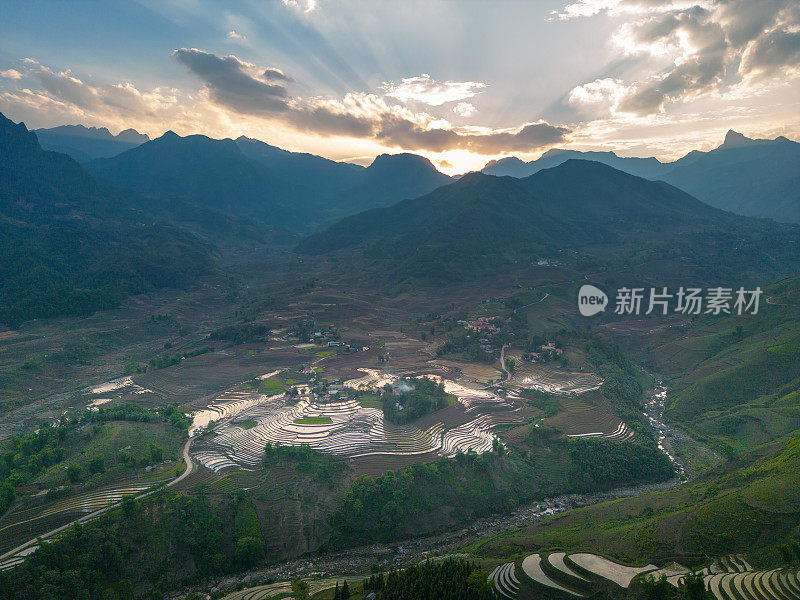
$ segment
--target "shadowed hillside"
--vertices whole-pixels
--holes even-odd
[[[353,248],[378,261],[401,276],[473,278],[516,263],[528,263],[542,257],[556,258],[579,267],[585,259],[628,268],[656,260],[673,264],[665,279],[679,273],[703,278],[728,276],[732,280],[742,279],[749,272],[779,272],[787,267],[776,256],[793,257],[786,244],[797,240],[798,229],[740,217],[710,207],[672,186],[635,177],[596,162],[572,160],[524,179],[501,178],[474,173],[422,197],[354,215],[301,242],[298,252],[317,254]]]

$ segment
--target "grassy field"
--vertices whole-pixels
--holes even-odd
[[[286,385],[279,380],[275,379],[267,379],[260,383],[258,388],[260,393],[270,395],[274,395],[284,393],[287,389]]]
[[[327,416],[306,416],[301,418],[294,420],[294,423],[305,425],[318,425],[331,424],[332,422],[331,418]]]
[[[749,465],[727,463],[694,483],[677,489],[607,502],[559,515],[545,522],[489,540],[478,547],[477,551],[481,556],[502,558],[540,550],[590,551],[606,555],[622,562],[678,560],[684,564],[704,564],[710,557],[736,552],[744,553],[756,565],[769,566],[781,560],[779,549],[800,523],[800,504],[795,485],[800,478],[800,436],[785,443],[772,446],[747,457]]]

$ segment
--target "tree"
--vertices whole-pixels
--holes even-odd
[[[89,474],[94,475],[105,471],[104,460],[102,456],[94,458],[89,464],[88,467]]]
[[[640,585],[643,591],[642,597],[646,600],[663,600],[668,597],[669,589],[669,585],[667,581],[666,576],[662,574],[657,580],[651,576],[647,576],[642,579]]]
[[[706,596],[705,582],[702,574],[691,572],[684,577],[683,586],[684,594],[687,600],[703,600]]]
[[[342,587],[341,594],[341,600],[349,600],[351,594],[347,580],[345,580]]]
[[[505,448],[502,442],[497,438],[493,438],[492,443],[492,451],[496,454],[501,455],[505,454]]]
[[[247,536],[249,537],[243,537],[237,540],[236,551],[236,560],[242,565],[246,567],[250,566],[254,564],[264,556],[264,544],[263,539]]]
[[[136,514],[137,508],[137,502],[135,496],[132,494],[125,494],[122,498],[121,505],[122,511],[124,516],[130,519]]]
[[[70,482],[71,483],[75,483],[80,480],[81,472],[81,468],[76,465],[70,465],[67,469],[67,476]]]
[[[309,595],[309,587],[308,583],[300,579],[293,580],[291,585],[292,589],[292,594],[296,600],[308,600],[310,596]]]
[[[159,446],[157,444],[151,443],[149,449],[151,463],[158,463],[163,461],[163,449]]]

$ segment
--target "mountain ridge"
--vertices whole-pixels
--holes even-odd
[[[81,125],[64,125],[50,128],[41,128],[33,130],[44,149],[67,154],[80,163],[85,163],[96,158],[110,157],[149,141],[149,136],[140,133],[134,129],[130,128],[121,131],[116,135],[112,134],[106,127],[88,127]]]
[[[195,235],[149,216],[145,219],[136,203],[103,188],[71,157],[41,147],[35,134],[22,123],[15,124],[0,113],[0,253],[4,258],[0,265],[0,321],[14,325],[25,320],[69,314],[86,314],[118,305],[128,295],[153,289],[188,285],[211,269],[210,247]]]
[[[701,255],[735,243],[736,235],[745,237],[740,249],[742,265],[753,265],[764,259],[757,243],[773,246],[772,236],[798,235],[796,227],[771,225],[716,209],[665,182],[645,180],[597,162],[572,159],[523,179],[471,173],[424,196],[353,215],[302,241],[296,249],[302,254],[324,254],[341,251],[360,251],[365,258],[383,261],[400,276],[425,277],[476,277],[520,261],[530,263],[537,257],[550,257],[574,251],[588,259],[598,252],[624,255],[649,248],[653,259],[658,253],[671,253],[677,239],[685,238]],[[689,268],[707,276],[699,256]],[[702,245],[720,246],[712,251]],[[676,265],[680,258],[670,258]]]
[[[481,171],[490,174],[527,177],[543,169],[555,166],[570,158],[598,161],[631,174],[654,180],[663,180],[713,206],[748,216],[771,218],[779,221],[800,223],[800,157],[800,144],[780,135],[774,139],[752,139],[730,129],[719,146],[707,152],[693,150],[674,162],[662,163],[654,158],[623,158],[610,151],[578,151],[566,149],[550,149],[537,160],[525,162],[514,156],[488,162]]]

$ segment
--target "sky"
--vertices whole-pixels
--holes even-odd
[[[511,155],[530,161],[552,147],[616,151],[621,156],[652,156],[671,161],[694,149],[707,150],[720,144],[728,128],[756,137],[800,139],[800,2],[796,0],[539,0],[516,1],[260,0],[219,2],[208,0],[70,1],[0,0],[0,112],[33,128],[70,124],[107,127],[114,133],[130,127],[156,138],[169,129],[183,136],[198,133],[220,138],[244,135],[284,148],[365,164],[381,153],[413,152],[429,157],[440,170],[452,174],[479,169],[489,160]]]

